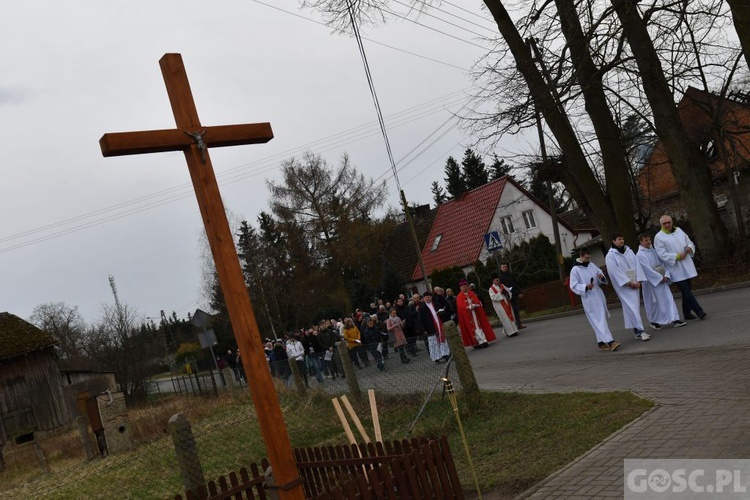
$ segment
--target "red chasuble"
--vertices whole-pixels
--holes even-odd
[[[462,339],[464,346],[475,346],[478,344],[474,333],[476,327],[472,313],[469,307],[472,303],[481,306],[473,310],[480,327],[489,342],[497,339],[492,328],[488,321],[480,300],[475,293],[469,290],[465,293],[461,292],[456,295],[457,312],[459,320],[459,326]]]

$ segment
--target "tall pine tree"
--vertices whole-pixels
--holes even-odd
[[[493,162],[489,168],[489,180],[493,181],[502,177],[509,174],[512,167],[511,165],[505,163],[505,159],[500,159],[497,154],[493,154]]]
[[[483,186],[489,181],[489,175],[485,164],[482,158],[474,153],[472,149],[466,149],[462,164],[462,171],[467,191]]]
[[[436,206],[439,206],[447,200],[447,197],[446,193],[443,189],[438,183],[437,181],[433,181],[431,187],[431,191],[433,195],[433,200]]]
[[[446,189],[451,198],[455,198],[460,197],[463,193],[467,191],[467,187],[464,175],[457,161],[450,155],[446,162],[445,169],[445,179]]]

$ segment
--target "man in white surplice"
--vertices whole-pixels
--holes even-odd
[[[605,296],[599,285],[607,283],[605,276],[595,264],[590,262],[591,254],[587,247],[579,250],[579,257],[570,272],[569,283],[570,290],[580,296],[586,317],[594,330],[598,343],[599,349],[603,351],[615,351],[620,345],[613,338],[607,322],[610,315],[607,308]]]
[[[659,258],[657,252],[653,249],[650,235],[642,232],[639,236],[640,245],[636,256],[644,275],[642,287],[644,307],[648,320],[653,328],[657,331],[663,325],[672,324],[675,328],[685,326],[685,322],[680,320],[676,304],[669,286],[671,275]]]
[[[606,256],[607,271],[614,289],[622,304],[625,328],[632,328],[636,339],[646,341],[650,339],[650,335],[644,331],[640,310],[640,281],[644,280],[643,272],[634,253],[625,243],[622,233],[613,233],[612,238],[612,246]]]
[[[495,275],[492,278],[492,284],[489,289],[490,298],[495,311],[503,327],[506,337],[518,336],[518,329],[515,323],[509,316],[508,310],[512,316],[513,312],[509,299],[505,296],[504,291],[510,295],[513,292],[502,284],[499,276]]]

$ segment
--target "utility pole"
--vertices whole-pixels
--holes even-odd
[[[432,288],[427,276],[426,271],[422,257],[422,251],[418,239],[411,215],[403,189],[400,193],[404,211],[415,247],[420,268],[426,289],[431,292]]]
[[[565,275],[563,265],[563,260],[558,220],[555,205],[554,195],[551,181],[547,178],[546,185],[548,196],[548,205],[552,222],[556,254],[556,259],[558,266],[559,279],[562,283],[565,279]],[[548,160],[545,141],[540,112],[535,102],[534,107],[536,120],[542,157],[542,161],[546,164]],[[546,69],[542,60],[540,54],[533,38],[528,38],[527,42],[533,51],[536,59],[539,63],[542,69],[542,73],[548,85],[550,85]],[[556,101],[559,103],[556,92],[553,92]]]

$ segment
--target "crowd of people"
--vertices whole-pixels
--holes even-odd
[[[408,299],[403,293],[391,301],[379,299],[364,309],[357,308],[349,317],[321,320],[318,324],[296,330],[277,340],[266,339],[264,349],[272,375],[287,381],[291,375],[289,359],[295,360],[306,386],[313,377],[321,384],[327,379],[345,378],[345,373],[337,347],[338,342],[345,342],[353,366],[362,369],[373,366],[381,372],[386,371],[386,362],[390,357],[397,358],[399,363],[408,364],[424,350],[434,363],[445,363],[452,355],[444,332],[445,324],[451,321],[457,325],[464,345],[479,348],[485,347],[496,338],[481,301],[473,290],[473,286],[463,279],[458,282],[460,290],[456,295],[451,288],[436,287],[421,294],[415,293]],[[516,302],[521,296],[520,288],[504,263],[500,276],[493,276],[493,286],[490,291],[492,303],[507,336],[516,336],[521,325]],[[245,377],[239,352],[229,350],[225,362],[232,370],[236,381],[244,383]]]
[[[647,232],[639,235],[639,247],[637,253],[627,246],[621,233],[614,233],[611,238],[612,244],[605,258],[609,280],[591,260],[591,250],[582,249],[570,276],[570,289],[581,297],[585,313],[596,335],[599,349],[603,351],[614,351],[621,346],[614,339],[608,325],[609,314],[601,285],[611,284],[622,304],[625,328],[632,329],[635,338],[646,342],[652,337],[645,331],[640,310],[642,292],[644,307],[648,321],[655,331],[671,324],[675,329],[686,325],[685,320],[704,320],[707,316],[692,292],[691,280],[698,275],[693,258],[695,246],[685,232],[675,227],[671,216],[663,215],[660,219],[661,230],[652,238]],[[676,303],[669,285],[675,284],[682,294],[682,309],[684,321],[680,319]]]

